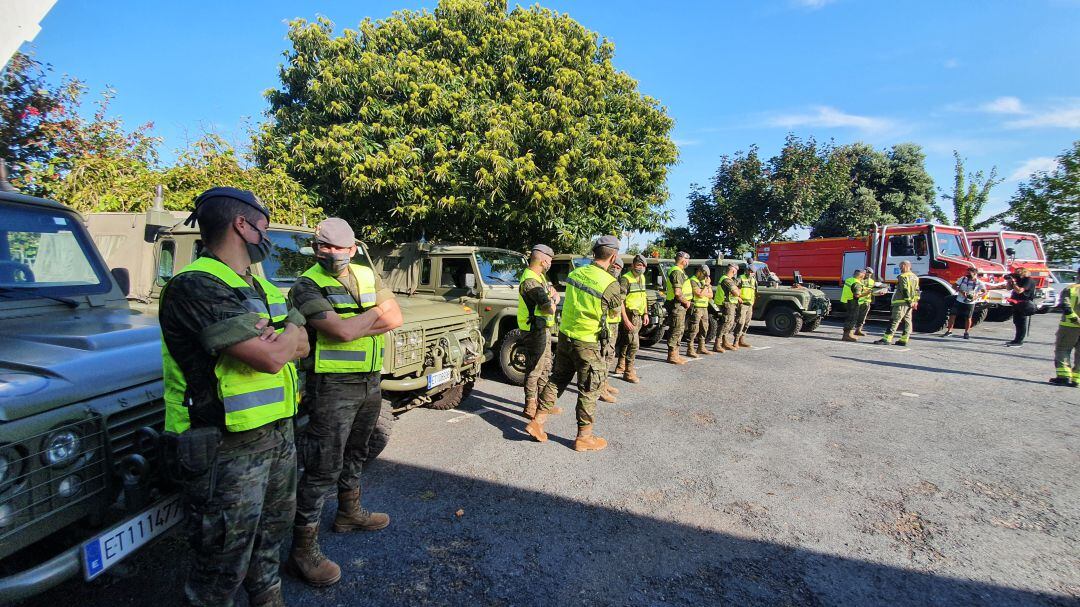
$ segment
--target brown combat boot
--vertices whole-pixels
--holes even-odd
[[[614,371],[615,374],[620,374],[625,372],[627,363],[625,358],[620,358]]]
[[[585,426],[580,426],[577,435],[574,446],[575,451],[581,452],[590,451],[598,451],[604,449],[607,445],[607,441],[602,438],[593,436],[592,431],[592,424]]]
[[[739,347],[734,338],[729,342],[727,337],[725,335],[723,343],[724,347],[729,351],[735,351],[739,349]]]
[[[605,384],[606,386],[607,391],[614,395],[620,394],[620,390],[614,386],[609,381]]]
[[[340,533],[355,530],[376,531],[385,528],[390,524],[390,518],[386,513],[370,512],[360,507],[360,489],[356,489],[338,493],[338,509],[332,531]]]
[[[726,349],[723,344],[721,337],[717,337],[714,342],[712,351],[715,353],[725,353]]]
[[[599,401],[607,403],[612,404],[616,402],[616,398],[614,394],[609,391],[609,386],[605,385],[598,397]]]
[[[845,330],[843,334],[842,341],[851,342],[857,342],[858,340],[853,334],[850,330]]]
[[[752,347],[750,346],[752,345],[748,343],[745,338],[745,334],[740,336],[738,342],[738,346],[748,348]]]
[[[548,413],[541,410],[536,415],[525,427],[526,432],[535,438],[539,442],[545,442],[549,439],[543,429],[543,425],[546,420]]]
[[[538,406],[538,402],[537,399],[526,399],[526,402],[522,412],[523,416],[531,420],[536,414]]]
[[[704,342],[700,342],[697,347],[697,353],[702,356],[707,356],[712,354],[708,350]]]
[[[667,362],[672,364],[679,365],[686,364],[686,361],[683,359],[681,357],[676,349],[669,348],[668,353]]]
[[[249,595],[249,607],[285,607],[285,603],[282,595],[280,581],[277,584],[257,594]]]
[[[688,344],[685,355],[687,359],[695,359],[699,358],[699,357],[694,350],[694,344]]]
[[[623,376],[624,381],[634,384],[640,383],[640,379],[637,375],[632,363],[629,363],[627,367],[625,372]]]
[[[341,576],[341,571],[338,565],[323,555],[318,545],[318,523],[304,526],[293,526],[293,542],[287,566],[291,573],[309,585],[316,587],[328,586],[338,582]]]

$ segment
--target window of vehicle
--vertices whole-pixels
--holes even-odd
[[[447,288],[456,288],[460,289],[473,288],[476,286],[476,278],[470,258],[457,258],[445,257],[441,259],[442,264],[440,282],[440,287]]]
[[[937,244],[937,255],[956,257],[962,257],[965,255],[963,246],[961,240],[961,235],[957,233],[935,232]]]
[[[265,277],[276,286],[286,288],[291,286],[299,276],[315,263],[314,252],[312,248],[312,237],[310,233],[281,230],[268,230],[268,236],[271,242],[271,252],[261,264]],[[357,252],[352,259],[352,264],[370,266],[362,248],[358,246]]]
[[[519,254],[489,251],[475,253],[475,255],[481,277],[485,284],[494,285],[504,285],[517,286],[521,273],[527,265],[525,257]]]
[[[1005,249],[1014,249],[1014,259],[1026,261],[1037,261],[1041,260],[1041,256],[1036,246],[1035,241],[1030,238],[1016,237],[1004,237]]]
[[[1077,282],[1078,273],[1076,271],[1064,270],[1058,270],[1053,272],[1053,276],[1058,283],[1071,284]]]
[[[175,260],[175,242],[172,240],[162,240],[160,246],[155,279],[157,286],[164,286],[169,279],[173,276]]]
[[[897,257],[906,257],[915,256],[915,249],[912,235],[908,234],[896,235],[890,237],[890,256]]]
[[[421,263],[420,283],[426,285],[431,283],[431,260],[428,258],[424,258]]]
[[[108,292],[112,286],[107,269],[98,262],[89,238],[78,221],[64,213],[47,209],[3,204],[0,213],[0,288],[5,296],[33,297],[37,294],[49,296],[95,294]]]
[[[979,258],[993,261],[998,259],[997,250],[997,242],[993,239],[984,239],[980,240],[973,240],[971,243],[972,255]]]

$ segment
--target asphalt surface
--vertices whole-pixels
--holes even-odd
[[[492,372],[457,411],[409,411],[398,420],[390,446],[365,474],[365,506],[390,513],[392,526],[377,533],[340,535],[329,532],[333,500],[324,519],[323,551],[343,566],[342,582],[316,591],[286,577],[285,595],[289,605],[1080,605],[1080,390],[1050,386],[1054,315],[1035,317],[1031,337],[1022,350],[1002,347],[1013,331],[1010,322],[978,326],[971,340],[917,335],[906,348],[839,341],[840,327],[832,323],[789,340],[752,333],[753,349],[709,356],[680,367],[666,365],[660,345],[639,355],[640,385],[622,387],[618,404],[601,406],[595,432],[611,441],[606,451],[575,453],[572,393],[559,401],[567,413],[550,420],[548,444],[534,443],[522,430],[520,389],[501,383]],[[26,604],[47,605],[170,605],[178,602],[186,559],[182,540],[173,537],[133,558],[122,574],[88,585],[75,581]]]

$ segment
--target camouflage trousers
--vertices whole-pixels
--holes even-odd
[[[862,317],[860,310],[860,306],[857,299],[852,299],[845,303],[846,309],[846,313],[844,329],[848,332],[854,331],[857,327],[861,326],[859,321]]]
[[[616,347],[616,361],[625,361],[626,365],[628,369],[632,368],[640,345],[640,340],[639,336],[642,325],[644,319],[644,315],[637,312],[628,310],[627,315],[630,320],[633,328],[629,330],[621,322],[619,325],[619,335]]]
[[[297,487],[295,524],[299,526],[319,523],[326,496],[336,485],[338,493],[359,489],[362,468],[367,456],[369,440],[378,420],[381,410],[380,372],[372,373],[325,374],[308,374],[309,383],[306,400],[309,417],[302,454],[304,470]]]
[[[552,368],[551,333],[545,328],[536,328],[526,332],[521,344],[525,357],[525,373],[524,392],[526,401],[537,399],[548,381]]]
[[[689,314],[690,318],[689,325],[689,337],[688,348],[694,349],[695,345],[699,345],[704,348],[708,332],[709,316],[709,311],[708,307],[695,307],[689,308]]]
[[[280,551],[288,535],[294,514],[296,489],[296,453],[293,432],[293,420],[289,418],[243,433],[226,433],[214,464],[206,474],[182,483],[183,496],[188,508],[187,528],[195,559],[183,592],[188,604],[198,606],[231,606],[237,589],[242,585],[250,597],[280,583]]]
[[[854,331],[861,331],[867,319],[870,308],[870,302],[865,302],[861,303],[857,303],[854,318],[854,326],[852,327]]]
[[[601,357],[598,343],[580,342],[560,333],[554,359],[552,372],[548,383],[542,391],[539,404],[540,413],[550,410],[572,380],[577,376],[578,394],[576,412],[578,427],[587,426],[593,423],[597,399],[605,384],[607,373],[606,367]]]
[[[718,338],[723,338],[733,333],[735,325],[737,312],[737,304],[725,303],[720,306],[720,312],[711,316],[710,321],[709,333],[707,341],[713,341]]]
[[[752,318],[753,304],[738,303],[735,315],[735,321],[733,330],[734,336],[734,340],[737,341],[747,332]]]
[[[608,323],[608,338],[600,341],[601,355],[609,373],[615,369],[616,365],[616,339],[619,334],[619,328],[621,324],[621,319],[618,323]]]
[[[883,338],[887,343],[891,343],[895,332],[902,325],[902,334],[897,343],[906,344],[912,331],[912,319],[913,311],[910,305],[904,304],[898,304],[892,306],[890,325]]]
[[[1055,340],[1055,364],[1057,377],[1073,381],[1080,381],[1080,327],[1071,327],[1059,325]],[[1070,365],[1070,352],[1072,360]]]
[[[670,351],[678,348],[684,334],[687,311],[685,307],[676,300],[670,302],[669,314],[670,332],[667,344]]]

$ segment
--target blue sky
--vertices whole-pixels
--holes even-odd
[[[639,81],[641,91],[660,100],[677,122],[673,135],[680,148],[680,162],[668,174],[674,224],[685,224],[686,197],[693,182],[706,183],[722,157],[757,143],[767,156],[777,152],[787,132],[845,143],[861,140],[880,148],[908,140],[924,146],[929,170],[939,188],[952,186],[954,148],[967,159],[969,169],[997,169],[1007,180],[994,191],[990,212],[1001,210],[1021,180],[1036,168],[1045,169],[1080,133],[1080,0],[950,2],[846,0],[785,0],[692,2],[549,0],[542,4],[566,14],[616,43],[616,64]],[[325,15],[341,28],[353,27],[365,17],[382,18],[399,9],[431,8],[436,2],[366,0],[347,2],[98,2],[60,0],[44,20],[35,42],[24,47],[57,70],[84,79],[95,93],[110,84],[119,93],[111,108],[131,125],[153,120],[166,154],[209,129],[243,144],[245,123],[262,120],[264,90],[275,86],[289,18]]]

